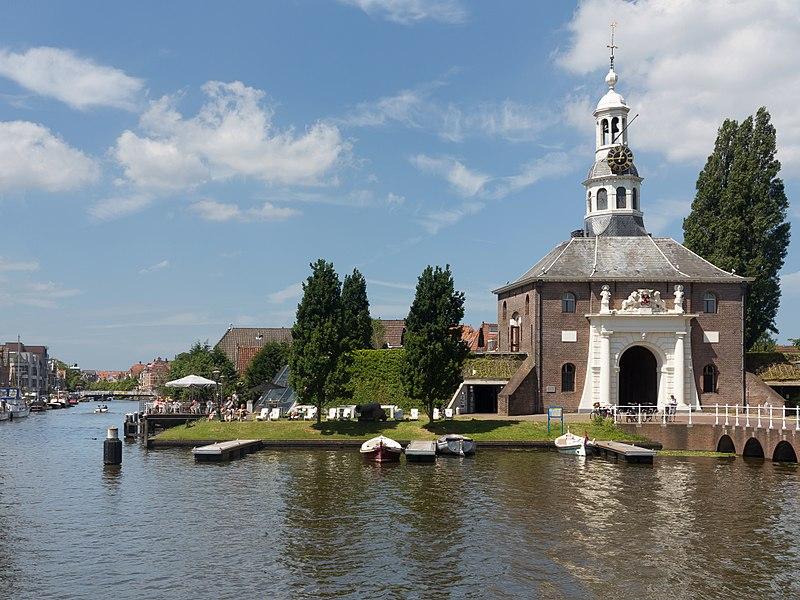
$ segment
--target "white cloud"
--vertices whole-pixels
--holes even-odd
[[[387,281],[372,279],[371,278],[367,280],[368,285],[372,285],[394,289],[408,290],[412,291],[416,289],[415,284],[392,282]]]
[[[35,271],[39,269],[39,265],[38,261],[12,261],[0,256],[0,272],[19,271]]]
[[[432,157],[422,154],[410,158],[411,162],[420,170],[441,176],[445,179],[458,194],[469,197],[477,194],[490,178],[488,175],[468,169],[463,163],[451,157]]]
[[[142,268],[139,270],[139,274],[146,274],[166,269],[170,265],[169,261],[165,259],[157,263],[147,267]]]
[[[269,202],[265,202],[260,206],[243,210],[236,204],[219,202],[205,198],[190,205],[190,209],[204,220],[221,222],[233,220],[248,221],[260,220],[265,221],[271,221],[284,220],[300,214],[298,210],[286,207],[279,207]]]
[[[741,119],[765,104],[769,109],[778,133],[779,157],[789,175],[800,175],[800,111],[795,110],[800,93],[800,75],[796,57],[800,55],[800,3],[783,0],[763,0],[759,2],[732,2],[728,0],[684,0],[678,3],[659,0],[599,0],[580,4],[568,26],[571,37],[569,47],[556,59],[568,71],[583,75],[590,74],[600,97],[602,73],[607,67],[606,45],[609,30],[601,25],[617,20],[617,71],[621,79],[616,89],[628,97],[633,111],[642,115],[631,127],[632,146],[664,153],[669,160],[700,163],[712,152],[717,129],[726,117]]]
[[[782,274],[780,278],[780,284],[782,295],[794,297],[800,296],[800,271]]]
[[[645,212],[646,219],[645,224],[650,232],[657,234],[663,234],[671,224],[687,216],[691,208],[691,199],[660,199],[662,200],[649,201],[642,207]]]
[[[115,68],[99,65],[89,59],[80,57],[70,50],[48,47],[34,47],[23,53],[16,53],[0,49],[0,75],[15,81],[18,85],[38,94],[55,98],[74,108],[83,109],[95,106],[108,106],[130,110],[134,110],[144,85],[141,79],[128,76],[122,71]]]
[[[396,124],[406,127],[431,131],[446,141],[461,142],[470,137],[500,138],[509,141],[530,141],[536,139],[542,131],[557,121],[551,111],[535,106],[516,102],[509,99],[494,103],[486,102],[474,105],[460,105],[452,102],[444,103],[431,97],[434,90],[446,85],[446,78],[411,89],[402,90],[395,94],[382,97],[374,101],[359,103],[350,113],[337,121],[345,126],[362,127],[381,127]]]
[[[466,217],[476,214],[484,208],[486,204],[479,202],[466,202],[457,207],[436,211],[429,213],[420,221],[425,230],[431,234],[436,234],[443,228],[454,224]]]
[[[108,221],[120,218],[139,212],[149,206],[153,200],[151,196],[139,194],[134,195],[105,199],[89,207],[87,211],[92,218],[98,221]]]
[[[459,0],[339,0],[341,3],[357,7],[371,16],[377,16],[398,23],[407,25],[427,20],[436,21],[451,24],[457,24],[465,22],[468,16],[467,11]]]
[[[403,205],[406,200],[404,196],[398,195],[391,192],[386,195],[385,202],[391,211]]]
[[[141,187],[167,191],[187,188],[214,180],[226,180],[236,176],[251,177],[272,184],[294,184],[317,185],[331,172],[349,148],[336,127],[322,122],[316,123],[299,135],[292,130],[277,131],[272,124],[273,109],[263,106],[264,92],[244,85],[240,82],[225,83],[212,81],[202,87],[208,99],[195,116],[187,118],[176,110],[176,98],[167,96],[153,103],[140,119],[141,135],[128,130],[120,135],[112,152],[123,169],[128,180]]]
[[[77,289],[64,287],[60,284],[50,281],[46,282],[29,282],[17,284],[7,284],[0,288],[0,306],[25,305],[40,308],[55,308],[59,306],[57,300],[74,297],[82,293]]]
[[[80,151],[71,147],[45,127],[39,124],[25,121],[0,122],[0,191],[35,189],[51,192],[65,191],[82,187],[97,180],[99,176],[99,169],[95,161]]]
[[[545,177],[558,177],[572,170],[574,165],[571,155],[564,152],[553,152],[524,165],[520,172],[514,175],[496,178],[492,181],[492,185],[486,188],[486,196],[493,199],[501,199],[507,196],[520,191],[532,185]]]
[[[298,282],[290,285],[283,289],[272,293],[267,296],[270,303],[279,304],[295,299],[299,299],[303,294],[302,283]]]

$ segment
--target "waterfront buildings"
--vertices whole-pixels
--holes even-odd
[[[170,364],[168,360],[159,357],[154,360],[146,364],[139,372],[139,390],[148,393],[155,393],[167,380],[169,372]]]
[[[39,345],[27,345],[13,340],[0,346],[0,380],[4,386],[18,386],[25,392],[46,393],[50,388],[50,366],[47,346]]]

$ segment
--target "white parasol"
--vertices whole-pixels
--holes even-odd
[[[202,387],[216,386],[218,382],[196,375],[189,375],[176,380],[170,381],[165,384],[166,387],[187,388],[195,386]]]

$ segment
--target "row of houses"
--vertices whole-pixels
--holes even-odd
[[[12,341],[0,345],[0,382],[3,386],[18,387],[24,392],[46,393],[51,390],[63,388],[65,383],[65,370],[59,368],[56,360],[49,357],[47,345],[27,345],[19,341]]]
[[[244,373],[256,354],[268,343],[273,342],[291,343],[291,329],[286,327],[275,328],[253,327],[235,327],[231,324],[216,345],[224,352],[234,365],[238,373]],[[498,331],[498,324],[483,322],[477,329],[467,325],[461,325],[462,338],[474,353],[491,352],[497,349]],[[378,319],[375,329],[378,335],[375,345],[381,349],[403,348],[406,329],[404,320],[400,319],[392,320]]]

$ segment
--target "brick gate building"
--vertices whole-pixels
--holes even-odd
[[[500,394],[497,411],[507,414],[542,412],[547,405],[562,405],[568,410],[590,411],[594,403],[620,405],[644,404],[663,408],[673,395],[681,407],[716,403],[743,404],[745,387],[743,333],[744,307],[747,279],[718,268],[670,238],[656,238],[646,232],[640,192],[642,180],[634,164],[627,131],[629,107],[615,88],[618,80],[612,59],[606,82],[609,89],[596,106],[596,154],[584,184],[584,225],[516,280],[494,291],[498,301],[499,351],[526,353],[531,367],[521,382]]]

